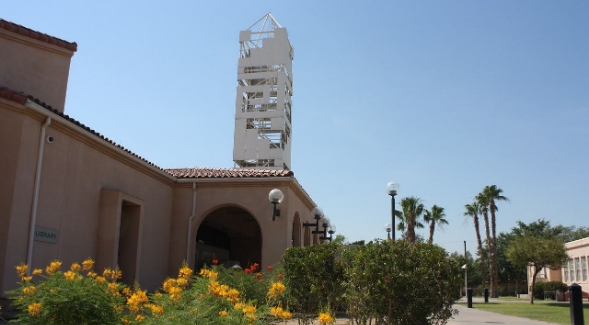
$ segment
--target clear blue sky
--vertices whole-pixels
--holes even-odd
[[[462,252],[464,239],[468,249],[474,252],[476,243],[472,222],[465,222],[464,208],[485,185],[497,184],[512,201],[499,204],[498,231],[510,230],[518,219],[527,222],[542,218],[567,226],[588,226],[589,172],[589,1],[308,1],[33,1],[2,1],[1,18],[79,44],[72,61],[65,113],[162,168],[181,167],[233,167],[232,155],[239,31],[245,29],[270,11],[287,30],[295,51],[292,144],[292,168],[298,180],[349,240],[385,238],[384,224],[390,221],[390,197],[384,192],[387,182],[396,181],[402,186],[397,201],[406,196],[419,196],[429,208],[434,203],[445,208],[450,225],[435,234],[434,241],[452,251]]]

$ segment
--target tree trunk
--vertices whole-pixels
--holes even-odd
[[[486,278],[485,261],[484,254],[481,237],[479,229],[479,221],[478,216],[474,216],[473,219],[477,237],[477,241],[480,259],[481,259],[481,270],[482,282],[484,288]]]
[[[493,200],[491,200],[490,208],[491,212],[491,219],[492,241],[492,245],[490,245],[490,250],[492,253],[492,257],[493,261],[491,263],[493,282],[494,287],[492,291],[494,293],[490,296],[498,299],[498,259],[496,231],[496,222],[495,213],[496,209],[495,204]]]
[[[536,267],[532,279],[532,283],[528,291],[530,298],[530,304],[534,304],[534,300],[533,289],[534,287],[537,274],[540,272],[541,268],[537,269]]]
[[[489,222],[488,213],[486,210],[483,214],[485,225],[486,236],[488,247],[489,266],[490,276],[489,275],[490,284],[488,284],[488,286],[491,292],[490,292],[492,297],[493,295],[493,286],[494,282],[492,270],[493,272],[493,270],[491,266],[492,264],[492,258],[491,254],[492,250],[492,242],[490,232],[490,227]]]
[[[429,228],[430,232],[429,239],[429,244],[431,244],[433,243],[433,239],[435,228],[435,222],[433,221],[431,221],[430,226],[430,230]]]

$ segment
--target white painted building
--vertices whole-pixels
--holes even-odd
[[[287,30],[280,25],[269,12],[246,30],[240,32],[240,54],[238,65],[234,143],[233,159],[236,167],[245,168],[272,169],[291,170],[291,151],[292,71],[293,49],[288,39]]]

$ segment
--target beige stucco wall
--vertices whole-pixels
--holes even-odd
[[[74,52],[61,47],[20,35],[0,28],[0,86],[5,86],[15,91],[24,92],[42,100],[47,104],[60,111],[64,110],[70,62]]]
[[[55,118],[46,133],[54,137],[54,143],[45,143],[39,194],[37,221],[35,225],[59,231],[59,242],[55,244],[35,241],[32,268],[42,268],[55,258],[67,265],[91,257],[95,258],[103,247],[97,245],[101,195],[103,189],[117,190],[143,201],[139,265],[140,271],[139,283],[147,289],[156,289],[167,274],[167,259],[172,209],[173,179],[160,176],[151,170],[100,143],[79,131],[70,129]],[[4,203],[1,207],[9,216],[5,239],[1,245],[4,265],[0,271],[1,287],[2,292],[13,287],[17,280],[14,266],[27,260],[27,250],[35,174],[39,144],[40,129],[44,121],[40,115],[29,112],[20,117],[22,128],[18,147],[7,146],[12,152],[2,151],[13,158],[1,171],[3,179],[10,180],[0,187],[3,197],[12,197],[9,204]],[[1,110],[0,121],[18,120],[11,111]],[[18,137],[10,136],[17,142]]]

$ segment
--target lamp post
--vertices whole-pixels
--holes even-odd
[[[387,233],[387,239],[390,240],[391,238],[391,233],[392,227],[390,223],[386,223],[388,224],[385,224],[384,228]]]
[[[276,208],[277,204],[280,204],[284,198],[284,196],[283,192],[279,189],[272,189],[269,193],[269,200],[273,205],[273,210],[272,219],[274,222],[276,217],[280,216],[280,210]]]
[[[465,274],[464,279],[465,277],[465,283],[464,287],[465,297],[467,294],[467,264],[464,264],[462,267],[463,270],[464,268]]]
[[[395,241],[395,197],[398,193],[399,191],[399,187],[398,183],[393,182],[389,182],[386,187],[387,194],[391,196],[391,215],[392,221],[391,225],[392,235],[392,240]]]

